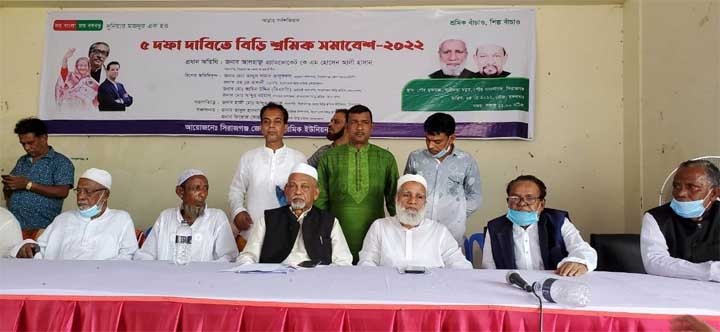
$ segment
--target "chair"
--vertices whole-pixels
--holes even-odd
[[[591,234],[590,239],[591,246],[597,251],[598,259],[596,270],[601,271],[639,273],[646,273],[643,264],[640,251],[640,238],[639,234]]]
[[[146,237],[143,231],[139,229],[135,229],[135,233],[138,244],[138,247],[142,247]]]
[[[467,238],[464,241],[464,247],[466,259],[473,264],[473,246],[475,242],[477,242],[481,251],[482,251],[484,245],[485,237],[484,233],[476,233]]]
[[[46,229],[40,228],[38,229],[26,229],[22,230],[22,236],[23,240],[27,239],[31,239],[37,241],[37,240],[44,231]]]

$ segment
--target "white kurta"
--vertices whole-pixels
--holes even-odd
[[[517,225],[513,224],[513,235],[515,262],[517,269],[524,270],[545,270],[544,263],[541,256],[541,251],[539,241],[539,236],[537,223],[529,226],[525,229]],[[597,252],[586,242],[585,242],[577,229],[566,217],[560,231],[569,255],[558,263],[557,267],[567,262],[574,262],[586,265],[588,272],[595,270],[597,263]],[[492,253],[491,238],[490,231],[487,230],[483,249],[482,262],[482,268],[491,269],[495,269],[496,267]]]
[[[265,220],[264,217],[254,223],[249,233],[249,237],[246,245],[243,251],[238,258],[237,262],[243,264],[258,263],[264,241],[266,230]],[[332,265],[352,265],[353,256],[350,252],[344,235],[337,219],[335,218],[331,232],[332,250]],[[301,226],[291,251],[282,264],[296,266],[302,262],[310,260],[306,250],[302,236],[302,223],[305,217],[310,210],[302,213],[298,219]]]
[[[264,146],[246,152],[241,156],[237,168],[230,186],[228,198],[231,212],[230,221],[240,212],[247,211],[254,222],[260,220],[265,210],[280,207],[276,193],[276,186],[284,188],[291,170],[296,164],[307,161],[305,155],[298,151],[285,146],[275,151]],[[241,233],[247,240],[249,233],[245,231]],[[237,233],[233,223],[233,232]]]
[[[195,220],[191,226],[192,233],[191,256],[191,261],[218,261],[229,262],[235,260],[238,254],[238,250],[226,215],[221,209],[206,208],[203,214]],[[174,260],[175,248],[175,237],[178,228],[181,224],[183,219],[179,207],[164,210],[160,215],[153,226],[151,231],[140,250],[135,254],[134,259],[139,260]]]
[[[418,226],[408,230],[402,226],[396,217],[388,217],[374,221],[365,237],[362,249],[359,253],[359,260],[358,265],[371,266],[382,266],[405,267],[409,266],[438,267],[472,269],[472,265],[464,256],[456,241],[445,226],[429,219],[425,219]]]
[[[41,235],[36,242],[32,240],[25,240],[13,249],[13,255],[17,255],[18,250],[26,243],[37,243],[41,250],[33,257],[37,259],[76,260],[98,260],[119,259],[130,260],[138,248],[133,221],[127,212],[108,208],[103,214],[95,219],[86,218],[81,216],[78,210],[67,211],[57,216]]]
[[[21,228],[18,221],[11,212],[0,206],[0,257],[11,256],[11,251],[18,243],[22,242],[22,235]]]
[[[695,263],[679,258],[671,257],[669,251],[665,238],[660,229],[655,218],[649,213],[644,213],[642,223],[640,249],[643,262],[646,272],[650,274],[679,278],[691,279],[720,282],[720,261],[709,261],[701,263]]]

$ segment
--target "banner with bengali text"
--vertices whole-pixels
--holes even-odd
[[[136,11],[86,12],[61,11],[48,13],[41,84],[39,117],[47,122],[52,133],[71,135],[198,135],[259,136],[259,109],[270,101],[284,105],[289,111],[289,127],[286,136],[321,137],[326,135],[328,121],[337,109],[363,104],[373,111],[374,137],[401,138],[424,137],[423,122],[433,112],[447,112],[457,120],[457,137],[533,139],[535,56],[535,9],[506,9],[331,10],[259,11]]]

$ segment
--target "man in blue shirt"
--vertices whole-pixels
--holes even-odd
[[[35,118],[27,118],[19,121],[16,125],[14,131],[19,136],[19,141],[26,153],[18,159],[15,166],[9,175],[2,175],[3,191],[9,209],[18,220],[23,230],[46,228],[61,211],[63,203],[74,183],[74,167],[71,161],[65,156],[55,151],[48,143],[47,127],[42,120]]]

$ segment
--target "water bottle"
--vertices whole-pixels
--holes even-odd
[[[176,231],[175,244],[174,263],[178,265],[185,265],[190,262],[191,254],[192,235],[192,231],[190,226],[184,219],[181,224]]]
[[[587,305],[590,301],[590,288],[585,284],[580,282],[567,280],[561,280],[554,278],[549,278],[533,283],[534,291],[548,302],[555,303],[565,306],[569,306],[582,307]]]

